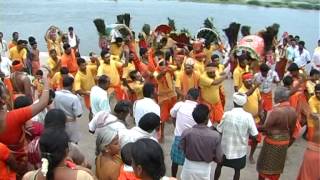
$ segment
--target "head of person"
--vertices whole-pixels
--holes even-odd
[[[39,80],[43,78],[43,71],[39,69],[40,70],[37,70],[35,74],[37,80],[38,79]]]
[[[198,40],[196,40],[192,45],[194,51],[198,51],[202,50],[203,46],[204,46],[202,41]]]
[[[120,147],[118,133],[117,131],[107,126],[100,131],[99,132],[97,136],[96,143],[96,154],[97,156],[100,154],[106,156],[113,156],[120,153]]]
[[[13,72],[22,72],[24,69],[23,65],[20,61],[16,60],[15,59],[12,63],[12,68]]]
[[[110,87],[110,79],[109,77],[105,75],[101,75],[98,80],[98,86],[103,89],[106,90]]]
[[[157,114],[150,112],[151,113],[147,113],[143,116],[142,117],[139,122],[138,126],[143,130],[150,133],[154,131],[154,130],[160,126],[160,118]]]
[[[211,62],[217,67],[218,66],[220,62],[220,58],[219,55],[215,54],[214,53],[211,57]]]
[[[105,64],[110,64],[110,56],[111,56],[109,52],[105,50],[102,50],[100,54],[101,55],[101,59],[103,60]]]
[[[246,54],[244,53],[242,54],[241,55],[237,57],[239,64],[239,65],[242,69],[246,68],[246,67],[248,64],[248,60],[246,59],[248,59]]]
[[[80,52],[75,52],[75,56],[76,58],[80,58],[81,56]]]
[[[119,47],[121,47],[123,43],[123,38],[119,37],[116,37],[115,40],[116,45]]]
[[[80,71],[85,72],[86,72],[86,63],[85,59],[81,58],[77,58],[77,63]]]
[[[247,88],[245,89],[250,89],[252,87],[253,83],[253,74],[249,72],[245,73],[242,75],[243,85]]]
[[[283,42],[282,42],[284,46],[288,44],[288,39],[287,38],[283,38]]]
[[[31,35],[28,39],[29,44],[31,45],[31,43],[36,42],[36,39],[32,36]]]
[[[206,125],[208,123],[210,110],[209,109],[207,105],[203,104],[198,104],[194,109],[192,113],[192,116],[196,123],[199,124],[204,124]]]
[[[233,94],[233,99],[234,107],[242,107],[246,104],[247,100],[247,97],[245,93],[244,93],[237,92]]]
[[[320,84],[316,84],[315,89],[315,95],[320,102]]]
[[[207,63],[205,70],[207,74],[208,77],[214,79],[216,76],[216,68],[214,64],[213,63],[209,63],[208,65]]]
[[[45,129],[51,128],[58,129],[65,129],[66,120],[67,118],[65,114],[62,110],[58,109],[52,109],[48,111],[44,119],[44,125]]]
[[[89,54],[90,60],[93,64],[94,63],[99,60],[98,59],[98,58],[95,52],[90,52]]]
[[[297,42],[301,41],[300,40],[300,36],[296,35],[294,38],[296,41]]]
[[[21,49],[26,48],[27,44],[27,41],[25,40],[18,40],[17,43],[17,47],[18,51],[23,50]]]
[[[270,68],[266,63],[262,63],[259,68],[262,76],[265,77],[267,77],[268,71],[269,73]]]
[[[69,151],[68,149],[68,145],[69,139],[67,133],[64,131],[58,131],[55,129],[46,129],[42,135],[40,136],[40,140],[39,140],[41,155],[42,161],[47,161],[48,165],[47,167],[42,167],[42,169],[46,169],[48,171],[46,172],[41,171],[46,178],[47,179],[55,179],[54,176],[54,170],[64,161],[67,156]]]
[[[197,101],[200,95],[200,93],[199,89],[195,88],[192,88],[188,90],[186,97],[187,100],[196,101]]]
[[[18,96],[14,101],[14,109],[17,109],[25,107],[32,105],[32,99],[29,98],[29,97],[22,95],[23,96]]]
[[[127,117],[131,110],[131,103],[128,101],[122,100],[117,102],[114,108],[114,112],[118,119],[121,120],[125,121]]]
[[[288,75],[289,76],[285,76],[282,81],[284,86],[284,87],[289,88],[291,88],[293,84],[293,78],[292,77]]]
[[[12,37],[12,38],[14,41],[18,41],[19,37],[19,33],[17,32],[13,32]]]
[[[56,59],[57,57],[57,53],[55,49],[51,49],[49,52],[49,54],[52,59]]]
[[[70,55],[72,51],[71,48],[70,44],[69,43],[65,43],[64,42],[63,47],[65,54]]]
[[[130,166],[132,165],[132,155],[131,151],[133,143],[131,142],[130,142],[126,144],[121,148],[121,158],[124,164]]]
[[[155,93],[155,86],[151,83],[145,83],[143,87],[143,96],[147,98],[153,98]]]
[[[68,26],[68,31],[70,34],[71,36],[73,34],[74,30],[74,29],[71,25],[69,28]]]
[[[69,73],[69,71],[67,67],[62,67],[60,70],[61,75],[63,76],[67,76]]]
[[[299,75],[299,68],[297,64],[295,63],[291,63],[287,69],[293,77],[298,77]]]
[[[290,94],[290,90],[287,88],[283,87],[279,86],[281,87],[277,87],[275,90],[274,95],[274,100],[275,104],[281,103],[289,100]]]
[[[305,46],[305,42],[304,41],[300,41],[299,40],[298,45],[299,50],[303,50]]]
[[[194,59],[190,58],[187,58],[184,64],[184,68],[185,74],[190,75],[192,75],[194,67],[195,62]]]
[[[314,78],[313,79],[313,80],[317,80],[320,79],[320,71],[316,70],[317,69],[312,69],[310,72],[310,77]]]
[[[132,166],[134,170],[135,176],[141,179],[145,179],[160,180],[165,174],[166,170],[164,160],[164,155],[163,151],[161,147],[158,143],[151,139],[144,138],[142,139],[137,140],[139,141],[134,142],[131,148],[132,160]]]
[[[156,62],[158,62],[163,59],[164,59],[164,53],[162,51],[158,50],[156,52],[155,50],[155,54],[154,52]]]
[[[296,39],[292,37],[291,39],[290,37],[290,43],[292,47],[295,47],[297,43]]]
[[[63,77],[63,85],[64,89],[72,90],[74,81],[74,78],[70,76],[67,76]]]
[[[134,71],[129,72],[129,76],[132,81],[138,81],[142,80],[142,77],[139,71],[135,70],[132,70]]]
[[[3,38],[3,32],[0,32],[0,40],[4,39]]]

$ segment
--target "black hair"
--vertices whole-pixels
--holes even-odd
[[[215,67],[215,64],[211,62],[207,64],[206,67]]]
[[[315,89],[315,91],[320,91],[320,84],[316,84]]]
[[[74,30],[72,26],[70,26],[69,28],[68,26],[68,31],[73,31]]]
[[[101,75],[98,80],[98,85],[102,85],[105,84],[109,81],[110,81],[109,77],[106,75]]]
[[[101,57],[104,58],[106,54],[110,53],[106,50],[102,50],[100,54]]]
[[[19,33],[17,32],[13,32],[12,35],[12,37],[16,35],[17,34]]]
[[[62,67],[60,70],[61,75],[62,74],[66,74],[65,75],[69,73],[69,69],[66,67]]]
[[[70,48],[71,47],[69,43],[64,43],[63,45],[63,49],[66,50]]]
[[[96,54],[94,52],[91,52],[90,51],[89,56],[93,56],[93,54]]]
[[[40,70],[37,70],[35,74],[41,76],[43,76],[43,71],[39,69]]]
[[[283,81],[283,85],[289,87],[287,86],[291,86],[293,82],[293,78],[290,76],[285,76],[282,81]]]
[[[310,76],[319,75],[320,73],[320,71],[316,70],[317,69],[312,69],[310,72]]]
[[[118,114],[122,113],[126,113],[130,112],[131,103],[128,101],[122,100],[118,102],[117,103],[114,108],[114,112]]]
[[[197,100],[200,94],[200,93],[199,89],[195,88],[192,88],[188,90],[187,95],[191,97],[193,101],[194,100]]]
[[[130,142],[126,144],[121,148],[121,158],[124,164],[131,166],[132,162],[132,156],[131,151],[133,143],[131,142]]]
[[[300,36],[297,35],[293,38],[297,39],[300,39]]]
[[[305,42],[304,41],[300,41],[299,40],[298,45],[302,45],[304,47],[305,46]]]
[[[32,45],[35,41],[36,43],[36,39],[32,36],[31,35],[28,39],[29,44]]]
[[[49,164],[48,167],[48,171],[46,175],[46,179],[49,180],[54,180],[54,171],[57,166],[63,161],[67,154],[66,154],[68,147],[68,143],[69,139],[67,133],[64,131],[56,131],[56,129],[48,129],[44,131],[44,132],[41,136],[39,141],[41,154],[41,157],[47,159]]]
[[[12,66],[14,66],[20,64],[21,62],[17,60],[15,60],[12,62]]]
[[[267,72],[271,69],[270,68],[266,63],[263,63],[259,66],[261,67],[259,67],[261,72]]]
[[[72,86],[74,82],[74,78],[69,76],[67,76],[63,78],[63,87],[72,87]]]
[[[211,61],[212,60],[219,58],[220,58],[219,55],[215,54],[214,53],[211,57]]]
[[[297,64],[295,63],[291,63],[287,69],[289,72],[298,71],[299,71],[299,68]]]
[[[67,118],[65,114],[62,110],[58,109],[52,109],[48,111],[44,119],[44,127],[45,129],[50,128],[61,129],[65,129],[65,125],[66,121]]]
[[[54,49],[50,49],[49,54],[54,53],[52,52],[56,52],[56,50]]]
[[[153,96],[155,89],[155,88],[154,84],[150,83],[145,83],[143,87],[143,96],[149,98],[151,98]]]
[[[134,70],[129,73],[129,77],[133,80],[136,80],[136,73],[139,71],[136,70]]]
[[[132,155],[132,160],[136,166],[140,165],[144,172],[154,180],[160,180],[165,174],[166,170],[164,160],[164,154],[162,149],[160,145],[152,139],[143,138],[133,143],[131,151]]]
[[[123,42],[123,38],[119,37],[116,37],[115,40],[116,43],[122,43]]]
[[[75,52],[75,57],[77,58],[81,58],[81,56],[80,52]]]
[[[24,96],[21,96],[17,97],[14,101],[14,109],[17,109],[25,107],[32,105],[32,99],[30,97]]]
[[[192,116],[196,123],[199,124],[205,123],[208,119],[209,111],[209,109],[207,105],[203,104],[198,104],[194,109],[192,113]]]
[[[27,44],[27,41],[23,40],[18,40],[17,43],[17,45],[26,44]]]
[[[151,113],[146,113],[146,114],[142,116],[139,122],[138,126],[145,131],[150,132],[151,132],[156,129],[156,128],[160,126],[160,118],[157,114],[150,112]]]
[[[86,63],[85,59],[81,58],[77,58],[77,62],[78,66],[79,66],[84,63]]]

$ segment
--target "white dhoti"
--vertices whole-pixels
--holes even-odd
[[[213,162],[210,163],[202,162],[191,161],[186,158],[182,169],[181,175],[181,179],[184,180],[210,180],[210,176],[212,164]]]

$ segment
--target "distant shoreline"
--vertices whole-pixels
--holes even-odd
[[[320,10],[320,3],[316,3],[316,1],[314,0],[304,0],[306,1],[300,0],[285,0],[287,1],[281,0],[255,0],[180,0],[178,1],[185,2],[189,2],[206,3],[225,4],[238,4],[243,5],[258,6],[265,7],[284,8],[298,9],[315,10]]]

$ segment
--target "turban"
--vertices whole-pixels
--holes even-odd
[[[253,79],[253,74],[251,73],[245,73],[242,75],[242,79],[245,80],[249,80]]]
[[[194,59],[190,58],[187,58],[185,62],[185,65],[188,65],[193,66],[195,62],[194,63]]]
[[[233,94],[233,99],[234,103],[240,106],[244,106],[242,105],[246,104],[247,100],[247,98],[246,94],[237,92]]]
[[[104,111],[101,111],[97,113],[90,122],[89,125],[89,129],[90,131],[94,131],[98,128],[102,128],[109,124],[109,123],[113,122],[117,120],[117,117],[108,112]]]
[[[13,63],[12,68],[14,72],[23,70],[24,67],[22,63],[18,61],[20,63],[14,64],[16,63]],[[14,62],[16,62],[15,60]]]
[[[105,147],[106,146],[110,144],[118,134],[118,132],[110,127],[106,126],[108,127],[103,128],[102,131],[99,132],[96,141],[96,155],[99,155],[101,151],[103,151]]]

